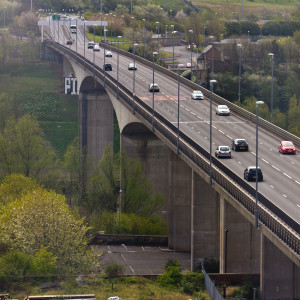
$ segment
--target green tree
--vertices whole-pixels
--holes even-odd
[[[10,119],[7,123],[3,132],[0,136],[0,165],[6,174],[17,173],[21,173],[28,176],[38,177],[41,171],[45,170],[53,166],[54,162],[54,153],[51,147],[43,138],[41,129],[39,127],[38,122],[36,118],[26,115],[17,120]]]
[[[80,219],[71,212],[65,201],[65,197],[61,195],[41,189],[37,189],[32,192],[24,196],[19,200],[15,201],[4,207],[0,216],[0,242],[6,243],[12,250],[19,250],[34,255],[40,251],[44,247],[56,257],[57,266],[59,274],[68,273],[75,273],[79,271],[83,271],[90,266],[91,260],[91,256],[87,246],[88,241],[86,237],[88,227],[84,224],[84,220]]]

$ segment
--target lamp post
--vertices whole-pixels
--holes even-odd
[[[124,49],[124,39],[125,35],[124,28],[124,15],[121,15],[121,17],[123,20],[122,24],[123,22],[123,51]]]
[[[180,80],[179,65],[178,68],[178,72],[177,76],[178,86],[178,95],[177,112],[177,155],[181,154],[180,153],[179,140],[180,131],[179,129],[180,121],[179,123],[180,117],[179,118],[180,108]]]
[[[248,40],[250,40],[249,33],[251,32],[248,30],[247,34],[248,32]]]
[[[143,30],[143,56],[145,59],[145,23],[146,19],[144,19],[146,18],[142,19],[144,23]]]
[[[210,38],[212,42],[211,41],[212,47],[212,56],[211,54],[212,60],[211,73],[214,73],[214,51],[213,42],[214,36],[210,36]]]
[[[6,30],[5,17],[6,7],[4,7],[4,32],[6,32]],[[50,31],[50,26],[49,29]],[[49,18],[50,18],[50,17],[49,16]],[[50,21],[49,20],[49,22],[50,22]]]
[[[258,105],[264,104],[264,102],[262,101],[256,101],[256,190],[255,197],[256,195],[255,210],[255,226],[257,229],[258,225]]]
[[[165,28],[166,26],[165,34],[166,39],[167,37],[168,29],[168,25],[166,23]]]
[[[102,8],[102,0],[100,0],[100,17],[101,25],[101,29],[100,34],[102,39],[102,17],[103,13]]]
[[[93,73],[93,74],[95,78],[95,52],[93,48],[93,66],[94,64]],[[96,24],[94,24],[94,46],[95,44],[95,28]]]
[[[31,4],[30,9],[31,15],[32,13],[32,0],[31,0]]]
[[[159,50],[160,46],[159,33],[159,22],[157,21],[156,23],[157,25],[156,29],[157,27],[157,32],[158,46],[158,52],[157,50],[158,54],[158,59],[159,57]]]
[[[212,102],[213,84],[216,83],[217,83],[217,81],[213,79],[214,80],[210,80],[210,163],[209,174],[210,178],[209,180],[209,184],[212,185]]]
[[[130,14],[132,14],[133,7],[132,0],[131,1]]]
[[[134,43],[133,46],[134,62],[133,78],[133,114],[135,110],[135,72],[136,68],[135,63],[135,47],[139,45],[136,43]]]
[[[243,0],[242,0],[241,7],[241,21],[243,21]]]
[[[152,84],[153,82],[152,89],[152,130],[154,133],[154,59],[155,55],[158,55],[158,52],[153,52],[153,61],[152,65],[153,69],[153,79]]]
[[[119,92],[119,51],[118,51],[117,58],[117,99],[119,98],[119,94],[118,96]],[[123,37],[121,36],[119,36],[117,37],[118,41],[118,50],[119,50],[119,38]]]
[[[84,70],[85,68],[85,49],[86,45],[85,40],[86,37],[85,32],[86,21],[84,21]]]
[[[172,31],[172,35],[173,49],[173,72],[174,70],[174,40],[175,34],[178,32],[176,31]],[[174,29],[174,25],[172,25],[173,27]]]
[[[112,15],[114,16],[114,40],[115,42],[116,34],[116,15]]]
[[[241,44],[237,44],[237,47],[240,49],[239,54],[239,83],[238,98],[238,105],[240,108],[241,100],[241,68],[242,52],[242,46]]]
[[[58,20],[58,44],[60,41],[60,36],[59,32],[60,26],[60,20]]]
[[[103,67],[104,71],[104,89],[106,86],[106,74],[105,65],[106,49],[106,34],[108,30],[108,29],[105,28],[104,31],[104,52],[103,50],[104,56],[104,69]]]
[[[193,47],[193,30],[189,30],[189,32],[191,35],[191,41],[190,45],[191,51],[191,81],[192,79],[192,61]]]
[[[78,53],[77,49],[79,48],[77,48],[78,42],[78,32],[77,27],[78,29],[77,22],[77,18],[76,20],[76,62],[77,64],[78,57]]]
[[[227,271],[227,246],[228,236],[227,238],[228,233],[228,229],[225,229],[225,246],[224,261],[224,273],[228,272]]]
[[[111,34],[110,35],[112,41],[112,16],[113,16],[111,12],[110,15],[110,32]]]
[[[274,62],[274,54],[272,53],[267,54],[271,57],[272,63],[272,79],[271,94],[271,124],[273,121],[273,78]]]
[[[206,31],[206,27],[204,27],[204,31],[203,34],[204,32],[203,45],[205,45],[205,41]]]

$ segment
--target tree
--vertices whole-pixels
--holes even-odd
[[[54,157],[54,153],[51,147],[43,138],[41,129],[39,128],[38,121],[33,116],[26,115],[17,120],[11,119],[7,122],[4,130],[2,134],[0,134],[0,165],[6,174],[17,173],[21,173],[28,176],[38,177],[42,170],[53,167]]]
[[[34,255],[40,251],[43,247],[47,247],[47,250],[55,256],[57,264],[58,271],[62,273],[68,272],[73,273],[85,270],[91,262],[91,255],[87,247],[88,241],[86,237],[88,227],[84,224],[84,220],[80,219],[71,212],[65,201],[65,197],[52,191],[49,192],[39,188],[17,200],[4,207],[0,215],[0,242],[5,243],[13,250],[17,250]]]

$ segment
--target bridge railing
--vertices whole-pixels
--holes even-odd
[[[281,210],[261,194],[258,192],[259,207],[258,220],[264,225],[287,245],[298,255],[300,255],[300,240],[299,235],[300,229],[300,225]],[[213,156],[212,159],[213,164],[212,169],[212,179],[243,206],[248,211],[254,216],[255,210],[255,189],[229,169]],[[155,128],[158,131],[176,147],[177,145],[177,127],[166,119],[156,111],[153,112],[151,107],[138,97],[133,98],[133,92],[119,82],[119,89],[118,93],[121,101],[125,102],[130,108],[134,108],[136,114],[141,116],[150,126],[153,120],[152,115],[154,112]],[[179,141],[180,153],[185,155],[198,167],[208,175],[210,171],[209,158],[209,153],[192,139],[180,131],[179,133],[180,137]],[[96,76],[104,80],[104,71],[96,65],[96,67],[88,60],[81,55],[75,53],[68,48],[56,43],[50,42],[46,42],[67,54]],[[107,72],[105,73],[106,85],[117,94],[117,80]]]

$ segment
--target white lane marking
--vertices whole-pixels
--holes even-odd
[[[186,108],[184,109],[189,112],[190,112],[190,110]]]
[[[272,185],[269,186],[274,189],[274,186]]]
[[[283,197],[287,198],[288,197],[284,194],[283,193]]]
[[[199,130],[198,133],[199,134],[200,134]]]
[[[292,177],[285,173],[283,173],[284,175],[291,179]]]
[[[225,135],[230,139],[232,139],[232,137],[228,135]]]
[[[143,246],[142,245],[141,247],[144,252],[145,250]]]
[[[298,204],[297,205],[300,209],[300,205]]]
[[[269,164],[269,162],[262,158],[262,162],[263,161],[268,164]]]
[[[196,115],[194,112],[191,112],[191,114]]]
[[[128,266],[134,274],[135,274],[135,272],[131,266]]]
[[[224,132],[220,130],[218,131],[223,134],[224,134]]]
[[[203,119],[199,116],[196,117],[202,120]]]
[[[295,182],[300,185],[300,182],[296,181]]]
[[[250,152],[254,155],[257,155],[253,152]]]
[[[123,255],[122,253],[121,256],[126,263],[126,260],[124,256]]]
[[[241,164],[243,163],[239,162],[237,163]]]
[[[273,168],[279,171],[281,170],[273,165],[272,166]]]
[[[207,140],[207,137],[204,138]]]
[[[217,127],[213,125],[211,126],[215,129],[217,129]]]
[[[249,138],[253,139],[255,138],[251,137]]]
[[[291,164],[295,164],[292,160],[291,163]]]

